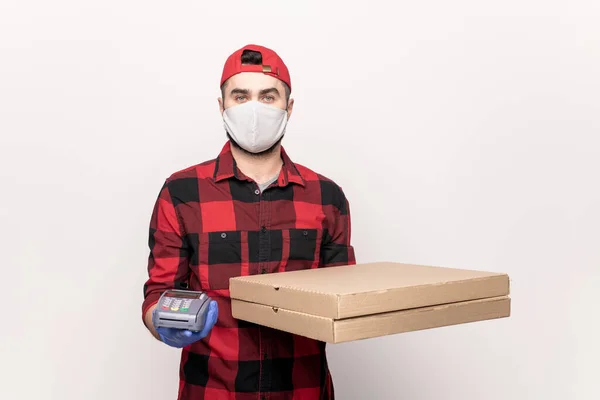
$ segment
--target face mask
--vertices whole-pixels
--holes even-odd
[[[240,105],[232,106],[224,111],[223,116],[225,128],[230,135],[237,144],[244,149],[252,153],[257,153],[268,149],[282,137],[285,131],[287,120],[287,111],[255,101],[250,101]]]

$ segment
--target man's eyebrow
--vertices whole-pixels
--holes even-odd
[[[230,93],[231,95],[236,94],[240,94],[247,95],[251,92],[247,89],[235,88],[233,89],[232,89]]]
[[[259,92],[261,96],[262,95],[274,93],[278,95],[280,95],[280,93],[278,89],[274,87],[270,87],[272,88],[263,89]]]

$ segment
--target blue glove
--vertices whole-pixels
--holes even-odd
[[[207,336],[210,332],[217,320],[218,314],[218,306],[215,300],[211,300],[209,304],[203,328],[200,332],[195,332],[185,329],[170,328],[160,327],[155,329],[164,343],[172,347],[179,348],[185,347]],[[156,310],[155,308],[153,315],[153,321],[154,319]]]

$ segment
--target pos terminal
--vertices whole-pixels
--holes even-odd
[[[163,327],[167,328],[186,329],[192,331],[201,331],[205,322],[209,303],[211,299],[203,291],[197,291],[172,289],[164,292],[161,296],[155,310],[155,315],[154,322],[156,328]]]

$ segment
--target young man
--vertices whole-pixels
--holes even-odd
[[[334,399],[333,386],[327,362],[324,343],[276,330],[237,320],[232,317],[228,286],[229,277],[354,264],[355,256],[350,241],[350,218],[348,202],[341,188],[332,181],[301,165],[293,163],[281,145],[287,122],[292,112],[291,81],[287,67],[273,50],[250,44],[235,52],[227,59],[222,73],[220,107],[228,140],[216,158],[175,173],[165,181],[153,211],[150,229],[149,277],[144,286],[143,317],[145,325],[155,337],[168,345],[182,349],[178,400],[261,400],[311,400]],[[157,301],[164,290],[183,286],[193,290],[204,290],[212,299],[204,331],[197,333],[184,330],[154,328],[153,317]]]

